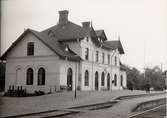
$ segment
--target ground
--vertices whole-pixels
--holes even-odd
[[[106,101],[109,101],[119,96],[126,95],[142,94],[146,92],[144,91],[135,91],[123,90],[121,91],[97,91],[93,91],[77,92],[77,97],[75,100],[74,96],[74,92],[66,92],[50,94],[41,96],[33,97],[2,97],[1,99],[0,110],[0,117],[3,116],[7,116],[21,114],[38,112],[43,111],[56,109],[60,109],[72,107],[76,106],[92,104],[98,103]],[[124,105],[124,106],[126,110],[126,105]],[[119,108],[122,110],[123,110],[123,108]]]

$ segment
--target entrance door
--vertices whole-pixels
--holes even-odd
[[[70,67],[67,72],[67,84],[68,90],[70,90],[71,92],[72,88],[72,69]]]
[[[95,77],[95,90],[98,90],[99,89],[98,76],[98,72],[96,70]]]
[[[110,74],[108,72],[107,79],[107,89],[110,90]]]

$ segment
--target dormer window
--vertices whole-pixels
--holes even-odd
[[[27,45],[27,56],[31,56],[34,55],[34,42],[28,42]]]
[[[53,31],[51,30],[49,30],[48,34],[50,38],[55,38],[55,35]]]
[[[65,51],[69,52],[67,51],[69,51],[67,44],[65,47]]]
[[[102,63],[104,63],[105,54],[103,52],[102,55]]]
[[[99,54],[98,50],[97,52],[96,50],[96,62],[98,62]]]

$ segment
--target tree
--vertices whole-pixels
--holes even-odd
[[[154,90],[163,90],[165,87],[165,79],[163,79],[162,73],[161,69],[157,66],[153,67],[155,68],[146,68],[145,72],[146,76],[145,80],[146,78],[147,82],[148,80],[150,84],[150,87],[154,88]]]
[[[125,68],[127,75],[127,88],[130,89],[131,89],[144,90],[148,89],[148,86],[154,89],[155,90],[162,90],[166,88],[165,82],[165,78],[164,80],[161,69],[157,66],[156,66],[152,68],[147,68],[146,67],[145,72],[141,73],[139,70],[134,67],[130,67],[126,65],[120,64]]]
[[[140,89],[139,86],[140,71],[134,67],[132,67],[132,68],[126,65],[121,65],[124,66],[125,69],[127,74],[127,88],[130,89]]]

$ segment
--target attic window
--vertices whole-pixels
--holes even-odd
[[[28,42],[27,45],[27,56],[31,56],[34,55],[34,42]]]

